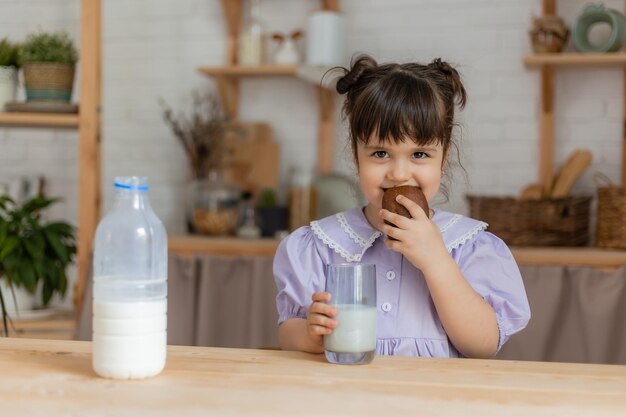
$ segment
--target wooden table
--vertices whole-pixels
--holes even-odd
[[[0,415],[13,416],[145,416],[217,415],[222,416],[392,416],[549,416],[626,416],[626,366],[501,361],[495,360],[441,359],[394,357],[377,357],[370,365],[353,367],[327,364],[322,355],[266,350],[249,350],[169,346],[167,367],[158,377],[136,381],[117,381],[98,378],[91,369],[91,344],[87,342],[0,338]]]

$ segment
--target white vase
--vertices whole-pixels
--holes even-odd
[[[0,66],[0,111],[4,111],[4,107],[7,102],[15,101],[17,93],[17,69],[12,66]]]
[[[20,312],[26,312],[34,309],[36,302],[35,295],[28,293],[23,287],[17,288],[13,285],[13,289],[15,293],[15,302],[12,293],[4,278],[0,277],[0,291],[2,291],[2,296],[4,300],[6,309],[10,315],[14,316]]]

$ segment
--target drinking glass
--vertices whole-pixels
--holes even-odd
[[[371,362],[375,356],[377,336],[376,281],[376,265],[355,263],[343,263],[326,265],[326,284],[325,291],[333,295],[329,304],[336,307],[338,311],[336,318],[338,325],[331,334],[324,336],[325,356],[330,363],[343,364],[366,364]]]

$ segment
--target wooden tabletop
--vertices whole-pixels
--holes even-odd
[[[626,366],[501,361],[497,360],[441,359],[377,356],[371,364],[362,366],[328,365],[323,356],[293,352],[195,347],[169,347],[166,369],[156,377],[144,380],[118,381],[99,378],[91,371],[91,342],[0,338],[0,415],[91,416],[180,416],[187,415],[210,416],[378,416],[547,416],[624,416],[626,411]]]

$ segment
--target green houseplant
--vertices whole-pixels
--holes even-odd
[[[6,38],[0,40],[0,111],[3,111],[5,103],[16,100],[17,84],[18,51],[18,45],[11,42]]]
[[[66,269],[72,262],[76,252],[75,229],[70,224],[63,222],[45,222],[41,216],[41,211],[58,200],[40,196],[33,197],[22,204],[16,204],[9,196],[0,196],[0,277],[13,292],[15,288],[23,288],[32,294],[41,285],[42,304],[46,306],[56,292],[63,297],[67,289]],[[8,335],[7,321],[8,315],[4,298],[15,294],[3,294],[0,289],[0,307],[5,335]]]
[[[261,231],[261,235],[264,237],[275,237],[276,232],[288,230],[288,211],[287,207],[278,205],[278,201],[276,191],[271,188],[262,188],[259,192],[256,198],[256,210],[260,225]]]
[[[75,65],[78,59],[78,52],[72,40],[65,31],[51,32],[41,32],[29,33],[19,50],[18,62],[23,66],[27,101],[40,100],[69,102],[71,98],[74,76]]]
[[[8,67],[10,66],[14,67],[18,67],[18,50],[19,46],[6,38],[0,39],[0,66],[4,66]]]

